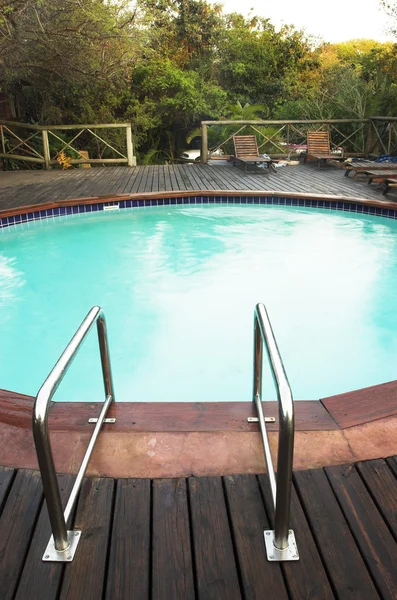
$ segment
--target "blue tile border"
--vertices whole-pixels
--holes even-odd
[[[102,203],[84,204],[84,203],[71,206],[61,206],[49,209],[38,209],[17,215],[0,218],[0,230],[12,226],[60,217],[66,218],[72,215],[102,211],[107,207],[117,207],[121,210],[128,208],[141,208],[167,206],[214,204],[230,204],[269,205],[312,208],[327,210],[341,211],[378,216],[391,219],[397,219],[397,209],[385,208],[351,202],[290,197],[266,196],[241,196],[237,195],[231,196],[210,196],[206,195],[179,197],[152,199],[139,199],[115,200]]]

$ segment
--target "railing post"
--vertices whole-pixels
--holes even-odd
[[[131,127],[129,124],[126,128],[126,135],[127,157],[127,162],[128,166],[133,167],[131,166],[136,166],[136,157],[134,157],[133,150],[132,134]]]
[[[373,148],[372,149],[373,143],[373,130],[374,126],[372,120],[368,118],[368,127],[366,139],[365,144],[365,154],[369,155],[372,152]]]
[[[48,131],[46,130],[42,130],[43,148],[43,152],[45,167],[48,171],[51,167],[50,166],[50,151],[49,146]]]
[[[5,153],[5,143],[4,134],[3,125],[0,125],[1,136],[2,152],[4,155]],[[5,170],[5,157],[2,158],[3,170]]]
[[[207,125],[203,123],[201,125],[202,132],[201,147],[201,162],[203,163],[207,163],[208,161],[208,134]]]

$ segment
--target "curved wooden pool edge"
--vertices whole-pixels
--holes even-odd
[[[113,403],[108,416],[116,418],[116,424],[104,424],[86,474],[98,476],[150,478],[261,473],[266,470],[258,425],[247,423],[247,418],[254,415],[255,408],[252,402],[154,403],[131,403]],[[386,383],[316,401],[295,401],[296,423],[294,469],[299,470],[329,466],[379,458],[395,454],[397,449],[397,381]],[[100,414],[100,403],[53,403],[50,412],[50,433],[57,471],[61,473],[77,473],[94,426],[87,420]],[[31,418],[34,398],[0,389],[0,434],[1,464],[11,467],[38,469],[31,430]],[[271,445],[274,457],[277,450],[277,430],[278,410],[276,402],[264,402],[266,416],[274,416],[277,422],[268,426]]]
[[[305,200],[352,203],[377,208],[397,210],[397,201],[368,199],[357,196],[330,195],[315,193],[307,193],[279,191],[275,189],[270,191],[256,190],[188,190],[132,193],[124,194],[113,194],[101,196],[80,197],[76,198],[52,201],[4,209],[0,210],[0,218],[22,215],[33,212],[49,210],[63,207],[80,205],[103,204],[128,200],[148,201],[159,199],[169,199],[182,197],[186,198],[197,197],[266,197],[291,198],[299,200]]]

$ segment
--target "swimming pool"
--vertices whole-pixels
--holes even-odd
[[[397,350],[397,235],[397,221],[363,214],[298,207],[247,205],[195,205],[80,214],[73,217],[44,220],[0,231],[0,387],[34,395],[92,304],[103,306],[107,319],[116,396],[117,401],[236,401],[251,400],[253,308],[258,301],[266,304],[295,399],[314,399],[394,379]],[[54,398],[60,400],[103,401],[103,391],[96,338],[92,333]],[[276,398],[269,373],[265,368],[264,397]]]

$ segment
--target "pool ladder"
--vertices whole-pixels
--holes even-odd
[[[114,398],[114,389],[111,371],[106,323],[104,313],[100,307],[96,306],[90,310],[37,394],[33,411],[32,427],[38,462],[52,530],[53,534],[50,539],[43,556],[43,561],[69,562],[73,560],[81,535],[81,531],[68,531],[67,525],[73,511],[87,466],[109,407]],[[69,368],[81,345],[96,322],[105,394],[105,399],[81,465],[64,512],[62,510],[61,500],[48,430],[48,413],[51,400]]]
[[[82,532],[77,530],[68,530],[68,524],[76,502],[87,466],[110,405],[115,397],[110,362],[108,341],[105,317],[101,307],[95,306],[90,310],[37,394],[33,411],[32,427],[35,445],[52,532],[49,542],[43,556],[43,561],[69,562],[73,560]],[[289,529],[294,437],[294,410],[292,394],[266,309],[263,304],[256,304],[254,316],[253,400],[255,403],[258,417],[249,421],[258,420],[260,428],[269,477],[274,511],[275,530],[264,530],[264,537],[268,561],[287,561],[300,560],[293,531]],[[105,394],[105,399],[98,419],[93,420],[96,424],[64,512],[63,511],[48,429],[48,414],[51,401],[83,342],[96,322]],[[262,404],[262,380],[263,344],[265,346],[277,392],[279,408],[279,437],[277,467],[277,480],[274,471],[266,425]]]

